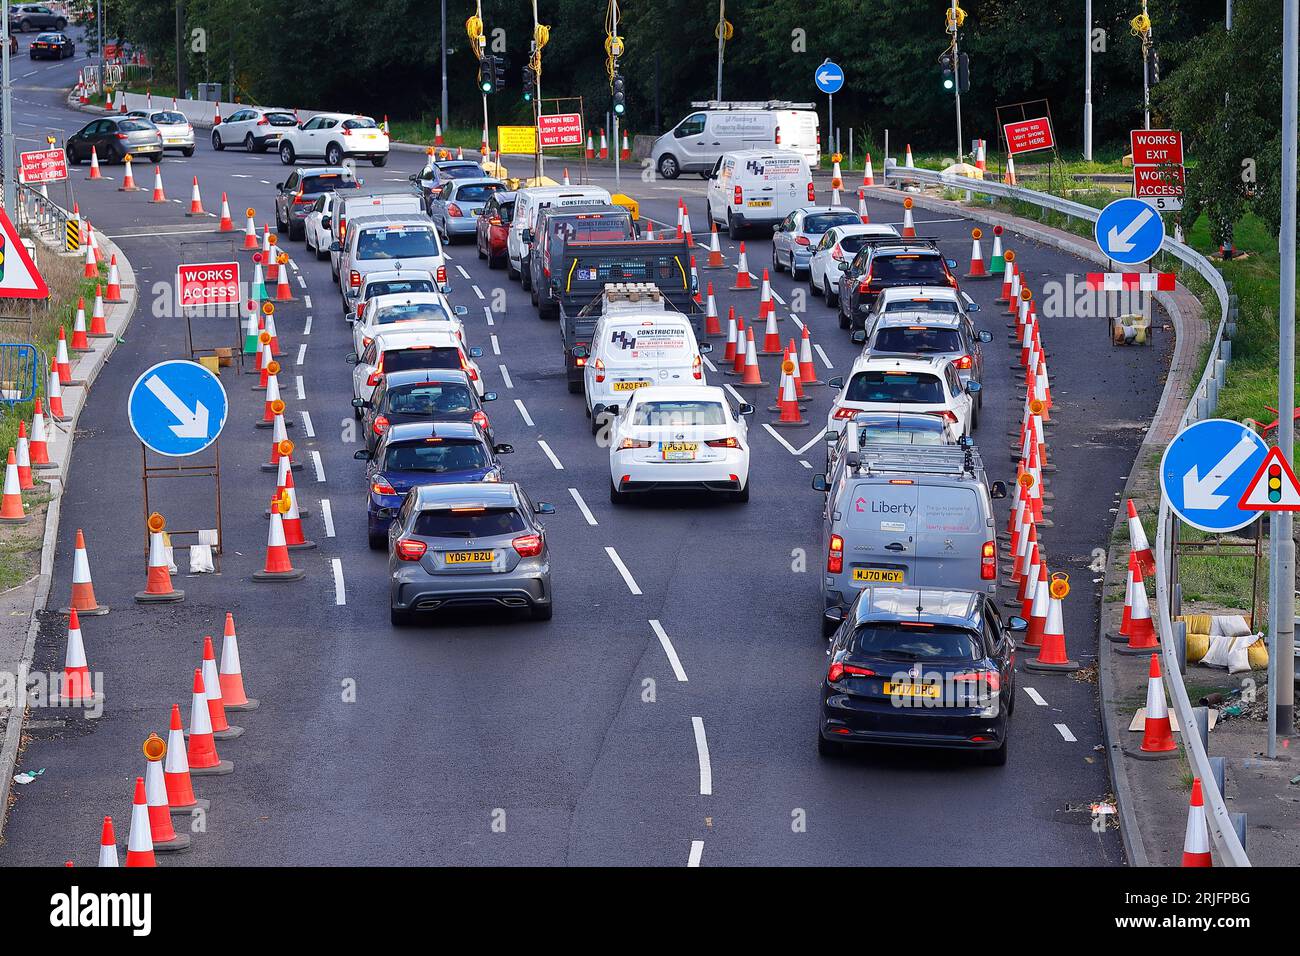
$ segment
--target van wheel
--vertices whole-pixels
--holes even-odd
[[[732,213],[728,209],[726,222],[729,239],[738,240],[742,237],[742,229],[737,223]]]
[[[667,154],[660,158],[658,165],[658,170],[660,175],[669,180],[676,179],[679,175],[681,170],[677,160],[672,154]]]

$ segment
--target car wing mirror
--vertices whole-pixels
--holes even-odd
[[[855,344],[865,344],[866,340],[866,331],[860,329],[855,331],[850,335],[851,341]]]
[[[506,443],[501,443],[493,446],[494,453],[499,455],[512,454],[514,451],[513,445]]]
[[[811,484],[814,490],[821,492],[826,492],[829,486],[828,485],[827,478],[825,474],[820,473],[813,476]]]
[[[837,628],[844,622],[844,611],[840,606],[827,608],[823,615],[825,623]]]
[[[367,407],[367,403],[365,399],[359,398],[354,398],[351,403],[354,408],[362,409]]]
[[[990,496],[994,499],[1003,499],[1007,497],[1007,487],[1004,481],[998,480],[993,482],[990,488]]]
[[[1028,630],[1028,622],[1023,618],[1019,616],[1013,616],[1009,618],[1008,629],[1013,632],[1023,632]]]
[[[589,354],[587,349],[581,346],[577,346],[570,350],[572,356],[577,359],[585,359]]]
[[[481,357],[483,355],[483,351],[481,347],[471,347],[469,351],[470,357],[475,358]]]
[[[979,330],[978,337],[979,341],[986,344],[992,341],[993,339],[992,333],[986,330]]]
[[[533,510],[535,514],[542,515],[554,515],[556,510],[553,504],[546,502],[537,502]]]
[[[371,453],[365,449],[360,449],[354,453],[354,459],[367,461],[371,459]]]
[[[358,361],[358,357],[355,352],[349,352],[345,357],[345,362],[350,365],[355,365]]]
[[[830,379],[827,384],[829,388],[835,389],[837,390],[843,388],[843,377],[837,376]]]
[[[945,259],[945,262],[950,269],[957,268],[957,264],[956,260],[952,259]]]
[[[970,394],[974,395],[979,393],[982,388],[981,384],[977,381],[971,380],[966,384],[966,391]]]
[[[706,342],[699,344],[699,352],[702,354],[710,354],[713,350],[713,344]]]
[[[751,416],[755,413],[756,410],[754,404],[742,403],[737,407],[737,414],[744,417]]]
[[[490,391],[485,393],[481,400],[483,402],[487,402],[496,401],[499,395],[494,391]]]
[[[454,307],[454,314],[458,316],[463,316],[468,315],[468,308],[462,305],[458,305]]]

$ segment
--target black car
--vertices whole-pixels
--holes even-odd
[[[443,160],[427,164],[422,171],[410,175],[408,180],[418,186],[427,213],[430,209],[430,202],[440,194],[444,185],[454,179],[475,179],[484,178],[485,174],[479,162],[470,160]]]
[[[121,162],[128,153],[134,158],[147,158],[156,163],[161,161],[163,153],[163,138],[161,132],[148,120],[127,116],[110,116],[93,120],[76,133],[68,137],[65,143],[65,151],[68,161],[74,165],[90,160],[93,148],[100,162]]]
[[[865,243],[850,262],[840,264],[842,275],[839,282],[839,323],[841,328],[857,330],[865,328],[865,322],[881,289],[902,286],[950,286],[958,289],[958,281],[952,270],[956,268],[956,261],[944,258],[935,240],[885,237]]]
[[[75,46],[73,42],[66,34],[52,32],[39,34],[31,43],[29,47],[29,55],[31,59],[57,59],[70,58],[75,55]]]
[[[294,169],[285,181],[276,185],[275,214],[277,233],[288,231],[290,240],[303,239],[305,231],[304,220],[311,211],[317,198],[326,193],[357,188],[360,184],[349,167],[334,167],[300,168]]]
[[[387,373],[376,387],[370,403],[363,399],[354,399],[353,405],[362,411],[363,431],[367,450],[373,452],[382,436],[394,425],[416,422],[474,422],[485,434],[490,444],[494,439],[490,420],[481,403],[496,401],[497,393],[488,391],[480,401],[464,370],[418,368]]]
[[[8,8],[9,27],[12,32],[26,32],[30,30],[48,30],[63,31],[67,25],[67,19],[47,6],[41,5],[15,5]]]
[[[846,611],[836,606],[826,611],[826,625],[836,628],[828,652],[830,665],[821,685],[817,751],[824,756],[838,755],[848,744],[865,743],[979,751],[989,764],[1006,764],[1009,718],[1014,707],[1014,644],[1010,633],[1025,630],[1027,622],[1015,616],[1005,625],[993,597],[978,591],[891,587],[865,587]]]

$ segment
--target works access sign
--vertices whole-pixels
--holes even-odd
[[[49,295],[48,287],[4,209],[0,207],[0,298],[46,299]]]
[[[240,291],[240,275],[238,262],[199,263],[178,265],[177,280],[178,299],[181,309],[218,305],[240,304],[245,300]]]
[[[1012,156],[1056,147],[1049,117],[1042,117],[1011,122],[1004,125],[1003,129],[1008,151]]]

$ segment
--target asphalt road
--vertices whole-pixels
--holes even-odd
[[[515,445],[508,474],[558,510],[547,522],[557,593],[555,619],[545,624],[488,615],[395,631],[387,623],[385,558],[365,546],[363,464],[352,459],[348,330],[326,264],[286,241],[306,286],[276,312],[286,369],[281,375],[303,471],[295,478],[316,550],[293,553],[307,579],[278,587],[250,583],[265,550],[268,432],[253,429],[263,400],[244,377],[223,373],[233,410],[220,444],[226,553],[220,575],[178,576],[184,604],[144,607],[130,601],[145,579],[139,450],[125,420],[126,391],[149,364],[187,354],[184,320],[156,316],[154,283],[168,283],[179,261],[215,261],[230,254],[231,239],[212,234],[216,221],[184,218],[191,176],[199,176],[206,208],[217,211],[223,189],[238,220],[246,205],[271,219],[271,187],[285,172],[275,155],[215,154],[204,142],[191,160],[168,157],[161,166],[171,204],[151,206],[148,193],[119,193],[120,167],[95,184],[77,169],[70,185],[84,212],[119,242],[136,267],[142,295],[134,322],[83,414],[63,509],[51,608],[66,602],[74,529],[85,528],[98,597],[113,613],[82,622],[91,668],[105,672],[107,713],[95,722],[39,710],[20,767],[46,772],[16,794],[0,855],[2,865],[94,863],[100,816],[113,814],[125,843],[132,779],[143,771],[140,743],[151,730],[164,734],[171,703],[185,711],[204,633],[219,637],[225,610],[236,614],[247,687],[262,708],[232,716],[248,733],[217,745],[236,772],[194,782],[214,806],[190,851],[162,865],[356,864],[873,865],[1026,864],[1093,865],[1123,862],[1116,832],[1094,833],[1087,807],[1109,793],[1093,683],[1021,672],[1008,767],[981,767],[958,755],[882,751],[827,762],[814,752],[817,686],[825,665],[818,585],[821,497],[809,484],[822,459],[818,425],[784,435],[794,453],[762,427],[770,395],[751,424],[753,497],[748,505],[672,501],[617,508],[607,503],[607,454],[590,439],[580,397],[566,393],[556,325],[538,320],[526,294],[463,245],[452,247],[453,302],[468,306],[467,331],[497,402],[488,406],[499,439]],[[1171,339],[1158,333],[1154,349],[1111,349],[1101,320],[1056,319],[1043,322],[1053,383],[1054,526],[1043,535],[1053,570],[1067,570],[1075,587],[1064,607],[1069,650],[1087,664],[1095,658],[1098,575],[1088,570],[1094,548],[1105,547],[1114,507],[1162,383]],[[993,478],[1015,476],[1007,442],[1020,413],[995,283],[966,283],[991,331],[979,441]],[[36,67],[14,96],[22,136],[75,132],[88,118],[60,104],[76,62]],[[697,234],[704,232],[703,181],[645,182],[623,177],[647,216],[672,222],[678,196],[687,199]],[[846,372],[856,349],[818,298],[800,314],[836,371]],[[1087,270],[1078,260],[1008,235],[1034,286]],[[194,527],[212,505],[203,484],[189,479],[161,502],[174,527]],[[920,214],[917,226],[966,266],[971,221]],[[423,157],[395,152],[387,168],[360,170],[368,188],[399,190]],[[55,614],[44,620],[35,667],[61,667],[64,621]],[[730,272],[712,272],[721,312],[757,313],[758,292],[730,293]],[[798,336],[791,279],[774,274],[783,338]],[[746,241],[751,270],[770,264],[770,242]],[[231,342],[232,328],[195,323],[198,340]],[[873,222],[897,220],[900,206],[871,202]],[[822,422],[829,398],[821,387],[806,414]],[[626,581],[606,551],[612,547],[631,574]],[[147,186],[150,163],[135,169]]]

